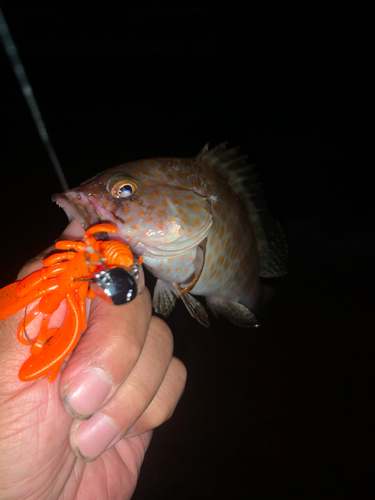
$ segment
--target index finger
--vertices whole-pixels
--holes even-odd
[[[28,260],[23,266],[18,273],[17,280],[21,280],[33,272],[40,269],[42,265],[44,258],[51,252],[56,250],[55,245],[52,245],[36,256]],[[63,232],[58,239],[78,240],[82,238],[85,232],[81,224],[74,218],[66,227]]]

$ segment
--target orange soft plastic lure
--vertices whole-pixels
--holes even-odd
[[[63,362],[76,346],[80,336],[86,327],[86,314],[85,299],[97,295],[112,304],[119,305],[129,302],[137,296],[137,281],[142,257],[136,263],[132,253],[126,245],[118,241],[108,241],[96,240],[94,234],[99,232],[117,233],[117,227],[112,224],[104,223],[90,227],[85,233],[83,241],[58,241],[55,245],[57,250],[64,250],[63,252],[52,254],[43,261],[43,268],[31,274],[22,280],[11,284],[0,290],[0,320],[6,318],[39,299],[39,303],[26,313],[24,319],[18,324],[17,337],[20,342],[31,347],[31,355],[24,363],[19,372],[20,381],[30,381],[48,375],[48,381],[53,382],[59,373]],[[58,308],[64,298],[66,302],[66,312],[60,328],[48,328],[51,316]],[[35,339],[29,339],[26,330],[27,326],[40,315],[42,319],[39,333]]]

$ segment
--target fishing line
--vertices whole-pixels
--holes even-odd
[[[26,318],[27,310],[27,306],[26,304],[24,317],[23,324],[23,332],[26,337],[27,340],[32,346],[34,342],[32,341],[31,340],[27,334],[26,329]]]
[[[10,33],[8,26],[3,14],[1,7],[0,8],[0,35],[4,49],[9,59],[30,111],[39,134],[48,154],[62,187],[64,191],[68,190],[68,185],[52,144],[47,131],[31,86],[29,82],[23,65],[20,59],[17,48]]]

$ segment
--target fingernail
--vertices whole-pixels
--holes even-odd
[[[76,453],[80,458],[86,461],[93,461],[102,453],[103,453],[110,444],[116,437],[118,433],[118,429],[114,424],[111,419],[104,414],[98,412],[92,416],[89,420],[81,423],[73,436],[72,443]]]
[[[98,410],[112,389],[112,382],[102,368],[92,367],[76,376],[65,390],[64,388],[62,398],[64,404],[71,416],[75,418],[88,418]]]

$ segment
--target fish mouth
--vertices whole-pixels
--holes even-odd
[[[69,193],[56,194],[52,196],[52,200],[61,208],[65,211],[70,223],[73,219],[77,219],[82,226],[86,230],[94,224],[100,223],[105,221],[117,224],[112,214],[102,207],[99,213],[97,207],[93,200],[90,200],[82,193],[71,192]]]
[[[67,216],[70,223],[73,219],[77,219],[86,231],[90,225],[89,221],[91,217],[87,208],[83,205],[77,205],[71,202],[71,200],[64,194],[56,194],[52,196],[52,201],[54,201],[59,207],[63,209]]]
[[[63,194],[56,194],[52,196],[52,201],[54,201],[59,207],[63,209],[67,216],[70,223],[73,219],[77,219],[85,228],[83,213],[82,215],[77,208],[68,201],[67,197]]]

